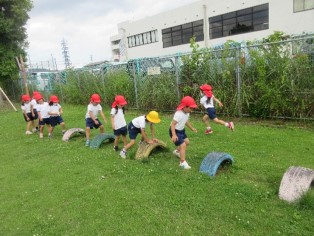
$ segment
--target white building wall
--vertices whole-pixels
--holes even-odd
[[[125,60],[146,57],[151,57],[190,52],[191,49],[189,44],[163,48],[162,35],[162,29],[171,27],[203,19],[205,14],[207,23],[203,23],[207,28],[203,35],[205,40],[208,35],[208,18],[242,9],[264,4],[269,2],[269,29],[265,30],[219,38],[212,40],[197,42],[201,47],[220,45],[224,43],[228,40],[240,41],[249,40],[260,39],[274,33],[274,31],[282,31],[288,34],[300,34],[308,32],[314,33],[314,9],[295,13],[293,11],[293,0],[207,0],[203,0],[176,9],[136,21],[121,22],[118,26],[119,34],[112,37],[111,41],[118,38],[125,40],[126,50],[126,55],[120,57],[120,60]],[[138,34],[154,30],[157,29],[158,35],[158,42],[129,48],[127,46],[127,37]],[[204,11],[204,4],[206,7],[206,14]]]

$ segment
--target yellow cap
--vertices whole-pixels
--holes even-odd
[[[161,119],[160,121],[159,114],[155,111],[151,111],[146,115],[146,119],[152,123],[160,123]]]

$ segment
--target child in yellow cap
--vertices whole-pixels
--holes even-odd
[[[154,111],[150,111],[147,115],[140,116],[133,119],[128,125],[128,130],[130,141],[123,149],[120,153],[121,158],[126,158],[126,153],[128,149],[132,147],[135,143],[135,140],[138,134],[141,134],[141,141],[144,141],[150,144],[154,142],[158,142],[158,139],[155,138],[154,131],[154,124],[159,123],[160,123],[161,120],[160,120],[158,112]],[[146,133],[145,129],[147,124],[151,125],[150,126],[151,131],[152,139],[149,139]]]

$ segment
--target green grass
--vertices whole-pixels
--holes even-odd
[[[95,150],[85,147],[85,137],[77,137],[63,143],[60,126],[56,128],[53,139],[39,140],[37,135],[25,136],[25,123],[20,112],[5,109],[0,112],[0,187],[0,235],[312,235],[314,231],[314,193],[313,188],[298,202],[290,204],[278,198],[279,186],[284,173],[291,166],[300,166],[314,169],[314,125],[283,122],[237,120],[234,133],[224,127],[213,124],[214,135],[203,135],[204,127],[199,114],[191,114],[191,121],[200,132],[194,133],[187,130],[191,143],[187,151],[187,159],[192,168],[189,172],[178,168],[179,160],[170,153],[174,148],[168,135],[168,129],[173,114],[161,114],[162,123],[155,126],[157,137],[166,142],[170,150],[155,151],[147,161],[122,160],[112,149],[112,144],[106,144]],[[236,159],[232,166],[221,171],[213,178],[199,172],[200,163],[208,153],[215,151],[228,153]],[[84,118],[86,106],[69,106],[64,106],[64,119],[68,128],[85,127]],[[130,110],[126,115],[127,122],[140,114]],[[128,153],[131,157],[135,154],[136,146]],[[92,137],[98,134],[98,130],[92,130]],[[111,126],[108,124],[104,126],[108,132]],[[108,109],[106,115],[109,121]]]

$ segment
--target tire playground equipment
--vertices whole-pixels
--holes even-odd
[[[199,171],[208,175],[212,177],[215,176],[220,166],[223,166],[227,164],[233,164],[234,161],[232,156],[231,155],[227,153],[215,152],[211,152],[207,154],[207,155],[203,160],[200,167]]]
[[[314,187],[314,170],[308,168],[291,166],[288,169],[283,176],[280,186],[279,191],[279,198],[283,200],[287,201],[290,203],[294,202],[300,198],[301,198],[303,194],[307,192],[311,187]]]
[[[135,158],[137,160],[143,159],[144,158],[148,158],[152,151],[156,149],[157,148],[166,148],[166,143],[163,143],[165,142],[159,140],[159,142],[155,142],[152,144],[148,144],[150,143],[144,142],[140,143],[140,144],[136,153]]]
[[[64,141],[68,141],[73,137],[80,135],[84,135],[85,137],[85,130],[80,128],[70,128],[72,129],[68,129],[63,135],[62,140]]]
[[[105,141],[109,140],[109,142],[111,142],[115,140],[115,135],[110,133],[103,133],[98,135],[92,140],[90,144],[90,148],[96,149],[100,147]]]

